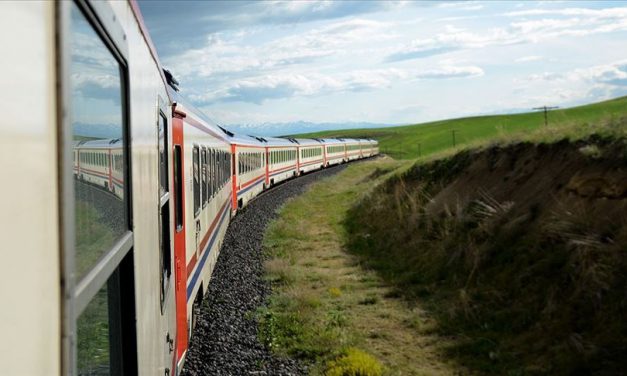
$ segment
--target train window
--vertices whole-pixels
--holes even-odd
[[[222,151],[218,151],[218,155],[220,160],[220,169],[219,186],[221,190],[224,184],[224,179],[225,173],[226,161],[224,157],[224,152]]]
[[[199,147],[194,145],[193,150],[193,154],[192,159],[193,169],[192,173],[193,179],[193,203],[195,217],[199,214],[200,208],[201,193],[200,190],[200,178],[199,155]]]
[[[203,208],[206,207],[208,201],[207,188],[207,150],[203,147],[201,151],[201,174],[202,200],[202,204]]]
[[[213,180],[212,176],[214,161],[214,150],[210,148],[208,149],[207,150],[207,167],[206,171],[207,177],[206,175],[207,183],[207,192],[209,200],[210,200],[214,197],[214,193],[215,191],[213,185]]]
[[[228,153],[226,152],[222,152],[223,160],[222,182],[221,186],[225,186],[227,180],[229,168],[229,162]]]
[[[216,175],[214,178],[216,186],[216,194],[220,189],[220,182],[221,166],[222,162],[220,159],[219,150],[216,150]]]
[[[229,173],[229,160],[228,153],[226,152],[222,152],[224,164],[223,162],[223,180],[222,185],[223,187],[226,183],[227,177]]]
[[[108,152],[125,154],[125,139],[121,65],[78,8],[72,7],[72,42],[70,68],[71,109],[70,114],[74,141],[82,141],[80,147],[93,147],[104,148]],[[75,272],[78,279],[82,279],[128,229],[124,176],[117,176],[113,184],[100,173],[86,170],[78,173],[83,176],[83,180],[76,180],[74,185],[75,207]],[[88,152],[90,165],[103,165],[103,153]],[[107,124],[106,137],[103,133],[102,124]],[[112,139],[120,139],[119,143],[111,144]],[[103,195],[102,191],[109,193]]]
[[[181,145],[175,145],[174,150],[173,156],[174,170],[174,183],[175,217],[176,227],[177,233],[183,229],[183,177]]]
[[[109,334],[110,330],[108,317],[109,313],[107,288],[106,283],[96,294],[78,318],[77,323],[77,368],[80,375],[94,374],[106,366],[108,371],[110,352],[110,339]]]
[[[212,188],[212,197],[216,195],[217,190],[216,177],[216,153],[215,149],[212,149],[211,154],[211,169],[210,180],[210,184]]]
[[[133,235],[131,231],[130,192],[130,161],[127,142],[126,70],[125,61],[110,36],[102,31],[88,4],[70,2],[59,5],[69,11],[61,13],[68,32],[59,36],[63,51],[67,51],[67,75],[63,74],[60,87],[67,95],[67,122],[63,125],[68,134],[67,144],[72,144],[75,150],[85,150],[79,154],[86,167],[79,166],[75,180],[70,180],[73,197],[64,197],[63,222],[70,238],[64,237],[64,254],[68,256],[67,271],[65,275],[68,312],[72,314],[62,331],[67,332],[69,346],[64,358],[72,360],[66,366],[69,374],[122,374],[127,366],[132,368],[134,350],[130,351],[134,329],[134,304],[133,289],[121,289],[119,284],[133,278]],[[123,360],[121,353],[128,353],[129,357]],[[69,148],[62,153],[75,152]],[[130,341],[122,341],[128,335]]]
[[[159,159],[159,173],[160,191],[160,195],[162,196],[169,191],[168,182],[168,162],[166,150],[167,140],[168,140],[167,133],[167,121],[164,114],[160,111],[158,119],[158,137]]]

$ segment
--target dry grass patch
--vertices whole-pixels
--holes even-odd
[[[262,327],[260,337],[277,352],[300,358],[312,363],[311,374],[354,374],[336,372],[364,365],[369,371],[355,374],[364,375],[446,375],[459,373],[459,369],[442,356],[442,349],[450,341],[436,336],[429,328],[430,319],[421,309],[407,305],[375,272],[365,269],[358,258],[345,252],[343,247],[346,235],[343,223],[347,210],[375,185],[405,166],[386,158],[374,160],[352,165],[339,175],[314,185],[307,193],[283,206],[278,219],[269,228],[265,238],[266,250],[271,257],[266,266],[268,278],[275,283],[269,307],[258,313]]]

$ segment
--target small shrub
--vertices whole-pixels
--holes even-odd
[[[600,158],[602,155],[602,153],[600,149],[597,145],[592,144],[579,148],[579,152],[586,156],[591,158],[596,159]]]
[[[341,290],[338,288],[336,287],[332,287],[328,289],[328,291],[330,296],[336,298],[341,296],[342,294]]]
[[[382,375],[382,367],[378,360],[372,356],[356,348],[349,348],[345,354],[334,360],[329,362],[325,374],[327,376],[378,376]]]

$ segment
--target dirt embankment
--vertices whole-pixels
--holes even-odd
[[[438,323],[440,333],[459,337],[458,345],[450,349],[450,354],[466,366],[481,373],[542,374],[621,374],[627,367],[627,214],[627,141],[591,138],[577,143],[562,142],[539,145],[524,143],[472,152],[463,152],[451,158],[413,167],[403,175],[392,179],[352,210],[347,222],[350,248],[399,288],[404,298],[427,306]]]

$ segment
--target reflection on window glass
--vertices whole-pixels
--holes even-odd
[[[105,284],[92,300],[79,317],[77,321],[77,365],[78,375],[110,375],[110,369],[109,314],[107,288],[107,284]]]
[[[124,139],[120,65],[77,7],[73,4],[71,18],[71,53],[70,74],[71,96],[71,120],[73,136],[73,151],[77,156],[73,169],[75,178],[76,226],[76,275],[80,279],[94,266],[97,261],[127,229],[124,199]]]
[[[166,149],[167,139],[166,120],[163,114],[160,114],[159,117],[158,127],[159,149],[159,165],[160,187],[160,195],[163,196],[169,190],[168,185],[168,169]]]

